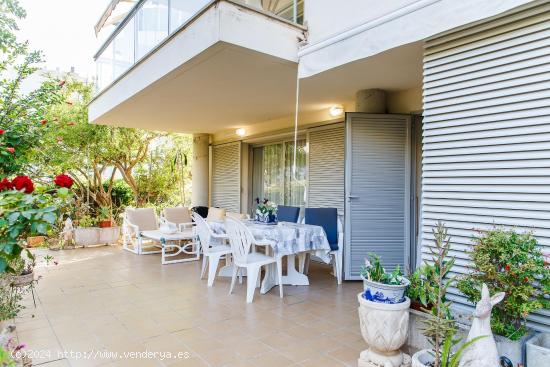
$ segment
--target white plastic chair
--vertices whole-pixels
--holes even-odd
[[[154,230],[158,230],[159,226],[155,212],[153,208],[127,208],[124,214],[122,230],[123,232],[123,249],[139,255],[144,254],[152,254],[161,252],[159,243],[152,241],[146,243],[141,235],[141,231]],[[154,248],[157,250],[149,250]]]
[[[171,208],[166,208],[162,210],[161,217],[161,221],[170,225],[178,228],[178,230],[183,232],[186,229],[192,228],[193,224],[189,208],[185,207],[175,207]]]
[[[212,245],[212,238],[218,238],[222,239],[226,237],[222,236],[218,236],[214,234],[205,219],[196,213],[192,213],[193,220],[195,221],[196,227],[196,232],[199,238],[203,254],[203,258],[201,274],[201,278],[202,280],[206,272],[207,260],[208,262],[208,287],[212,287],[216,275],[219,262],[222,256],[228,255],[232,253],[231,247],[224,245]]]
[[[276,263],[278,276],[280,297],[283,298],[282,263],[282,258],[269,256],[256,252],[251,252],[251,248],[254,243],[254,237],[248,228],[241,222],[227,217],[225,224],[232,250],[234,267],[233,270],[231,285],[229,293],[232,293],[236,280],[239,271],[245,268],[247,272],[247,303],[251,303],[253,300],[255,289],[257,286],[261,267],[269,264]]]

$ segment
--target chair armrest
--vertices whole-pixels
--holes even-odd
[[[183,231],[185,229],[193,228],[194,224],[193,222],[189,222],[187,223],[181,223],[178,225],[178,229],[181,231]]]
[[[140,231],[138,226],[126,221],[125,224],[128,228],[136,234],[136,236],[140,236]]]

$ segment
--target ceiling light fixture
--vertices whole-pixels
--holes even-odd
[[[239,128],[238,129],[237,128],[235,132],[238,136],[242,137],[245,136],[246,132],[247,131],[243,128]]]
[[[336,117],[341,116],[344,112],[344,107],[341,105],[335,105],[331,107],[330,106],[329,112],[332,117]]]

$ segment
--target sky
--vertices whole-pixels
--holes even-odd
[[[93,61],[93,56],[101,44],[96,38],[94,32],[94,26],[110,0],[19,0],[21,5],[27,12],[27,17],[18,23],[20,30],[18,34],[19,41],[29,40],[32,49],[43,50],[45,58],[45,67],[52,70],[69,71],[71,67],[75,68],[76,73],[86,78],[92,77],[95,73],[95,69]]]

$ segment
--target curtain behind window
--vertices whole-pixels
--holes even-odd
[[[268,145],[261,147],[254,148],[253,175],[253,198],[259,197],[261,199],[266,198],[279,205],[304,206],[307,178],[305,140],[298,140],[297,145],[298,148],[296,158],[296,177],[293,178],[292,168],[294,156],[294,146],[293,142],[287,142]]]

